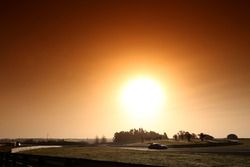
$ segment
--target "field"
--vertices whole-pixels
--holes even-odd
[[[152,165],[165,166],[176,167],[180,166],[191,167],[209,167],[213,166],[224,167],[250,167],[250,154],[244,154],[244,150],[249,152],[250,146],[250,140],[242,140],[243,144],[242,145],[228,146],[220,147],[220,150],[227,149],[223,152],[219,152],[215,151],[211,153],[191,151],[190,152],[181,150],[178,151],[178,149],[173,151],[166,150],[160,151],[140,150],[124,149],[116,147],[109,147],[105,146],[95,147],[69,147],[55,148],[32,150],[23,152],[29,154],[47,155],[51,156],[68,157],[84,158],[98,160],[114,161],[144,164]],[[227,150],[243,150],[243,153],[227,152]],[[215,150],[219,148],[219,147],[216,147]],[[213,148],[210,149],[213,150]]]

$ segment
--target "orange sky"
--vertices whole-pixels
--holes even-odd
[[[121,110],[118,98],[123,85],[128,81],[141,75],[149,76],[161,84],[166,91],[167,101],[167,106],[164,112],[159,115],[157,120],[141,125],[148,130],[154,130],[161,133],[165,131],[170,136],[180,130],[186,130],[197,133],[204,132],[219,137],[224,137],[230,133],[236,133],[240,137],[250,137],[248,121],[250,117],[250,60],[249,56],[250,52],[250,18],[249,5],[241,1],[177,1],[141,1],[96,1],[52,2],[47,1],[34,2],[30,1],[12,3],[0,2],[0,115],[0,137],[46,137],[48,132],[49,137],[77,138],[103,136],[112,137],[114,132],[139,127],[131,122]]]

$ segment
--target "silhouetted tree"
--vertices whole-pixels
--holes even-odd
[[[180,131],[177,133],[179,141],[180,140],[184,140],[185,136],[185,131],[181,131],[183,130]]]
[[[194,133],[191,134],[192,138],[191,136],[192,140],[197,139],[197,135]]]
[[[107,143],[107,140],[105,136],[102,136],[101,141],[102,145],[103,144]]]
[[[130,131],[126,131],[116,132],[114,135],[113,142],[116,143],[123,143],[140,142],[144,142],[146,140],[159,140],[167,138],[167,134],[163,135],[155,132],[153,131],[149,131],[149,132],[141,128],[137,129],[131,129]]]
[[[168,140],[169,139],[165,131],[163,135],[165,137],[162,139],[167,139]]]
[[[190,142],[191,140],[192,135],[188,132],[185,132],[184,137],[184,138]]]
[[[204,141],[204,137],[205,137],[204,133],[202,133],[198,134],[198,135],[201,141]]]
[[[176,140],[185,140],[189,141],[193,140],[197,138],[196,134],[188,132],[189,131],[184,131],[182,130],[180,131],[172,137]]]
[[[99,144],[100,142],[99,138],[100,137],[96,136],[94,144]]]
[[[176,134],[174,135],[173,136],[174,140],[176,140],[177,142],[178,138],[177,134]]]

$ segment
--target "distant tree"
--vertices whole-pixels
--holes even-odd
[[[197,139],[197,135],[194,133],[191,134],[192,138],[191,136],[192,140]]]
[[[176,140],[177,142],[178,138],[177,134],[176,134],[174,135],[173,136],[174,140]]]
[[[201,141],[204,141],[204,137],[205,137],[204,133],[202,133],[198,134],[198,135]]]
[[[172,137],[176,140],[185,140],[189,141],[193,140],[197,138],[197,135],[193,133],[186,131],[180,130],[180,131]]]
[[[141,128],[137,129],[132,129],[128,131],[123,131],[117,132],[114,134],[113,141],[115,143],[126,143],[141,142],[153,140],[159,140],[163,139],[167,137],[167,136],[166,132],[164,136],[164,134],[160,134],[153,131],[149,131],[149,132]]]
[[[183,130],[180,131],[177,133],[178,137],[180,140],[184,140],[185,138],[185,131],[181,131]]]
[[[163,136],[163,140],[164,139],[168,140],[169,139],[166,133],[167,132],[164,132]]]
[[[107,143],[107,140],[105,136],[102,136],[101,141],[102,145],[103,144]]]
[[[100,137],[96,136],[94,144],[99,144],[100,142],[99,138]]]
[[[191,140],[192,135],[188,132],[185,132],[184,137],[184,138],[190,142]]]

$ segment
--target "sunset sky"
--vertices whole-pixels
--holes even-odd
[[[197,133],[203,132],[218,137],[224,137],[230,133],[235,133],[240,137],[250,137],[249,125],[250,113],[250,5],[239,0],[231,1],[160,1],[154,0],[100,1],[94,0],[74,1],[26,1],[8,2],[0,1],[0,138],[35,137],[44,137],[67,138],[92,138],[98,136],[112,137],[114,132],[134,128],[142,128],[162,133],[166,132],[170,137],[181,129]],[[155,112],[151,119],[136,116],[131,112],[127,112],[121,101],[122,91],[128,83],[142,77],[146,77],[158,84],[164,97],[164,106],[160,112]]]

